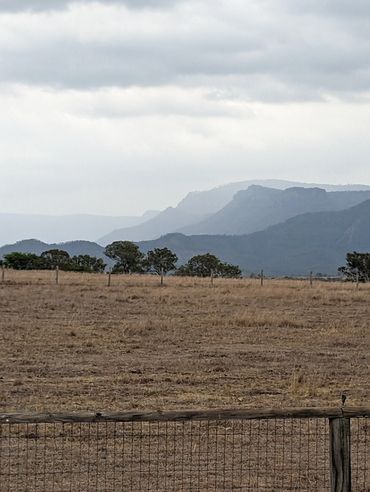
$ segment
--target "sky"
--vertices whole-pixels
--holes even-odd
[[[0,0],[0,212],[60,214],[85,213],[112,215],[130,215],[174,205],[190,191],[205,189],[228,182],[251,179],[276,178],[314,182],[370,184],[370,2],[366,0],[118,0],[93,1],[40,0]]]

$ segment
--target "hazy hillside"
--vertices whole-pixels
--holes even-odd
[[[103,258],[106,263],[110,260],[104,256],[104,248],[96,243],[88,241],[74,241],[62,243],[54,243],[50,244],[34,239],[30,239],[17,242],[18,243],[6,245],[0,248],[0,258],[7,254],[12,252],[33,253],[39,255],[46,250],[58,248],[68,252],[71,256],[83,254],[87,254],[91,256],[95,256],[99,258]]]
[[[242,190],[245,190],[252,185],[258,185],[270,188],[281,189],[281,190],[295,186],[305,188],[319,187],[329,191],[360,190],[365,189],[370,191],[370,186],[356,185],[322,185],[279,180],[250,180],[248,181],[232,183],[209,190],[189,193],[175,208],[171,207],[165,210],[155,217],[148,220],[138,225],[131,227],[118,228],[109,234],[103,235],[98,240],[99,243],[105,245],[116,240],[130,240],[137,241],[154,239],[159,237],[168,233],[179,231],[183,232],[183,228],[197,224],[213,214],[217,213],[231,201],[236,193]],[[189,228],[189,233],[203,233],[202,229],[197,229],[196,232]],[[282,221],[287,217],[283,216]]]
[[[252,185],[246,190],[241,191],[236,194],[230,203],[218,212],[197,224],[186,227],[178,231],[187,234],[247,234],[266,229],[269,226],[277,224],[297,215],[310,212],[340,210],[352,207],[370,198],[370,191],[353,191],[327,192],[323,189],[297,187],[281,190]]]
[[[155,217],[139,225],[133,227],[118,229],[103,237],[98,240],[98,244],[106,245],[117,240],[126,240],[137,241],[160,237],[160,236],[176,230],[182,227],[199,222],[207,216],[200,213],[195,215],[175,208],[170,207]]]
[[[206,235],[187,236],[177,233],[168,235],[154,241],[139,242],[142,252],[152,248],[167,246],[178,254],[181,263],[187,261],[192,255],[210,252],[216,254],[223,260],[238,264],[248,272],[258,272],[262,267],[269,275],[306,275],[311,271],[336,275],[337,267],[345,263],[345,256],[348,251],[370,251],[370,199],[358,205],[343,211],[319,212],[300,215],[260,232],[239,236],[220,235],[216,236]],[[83,241],[77,241],[59,244],[47,244],[32,239],[0,248],[0,257],[11,251],[30,252],[38,254],[48,249],[56,247],[66,250],[72,255],[87,254],[104,258],[102,247],[95,243]]]
[[[220,210],[229,203],[237,192],[248,189],[250,186],[255,185],[282,190],[293,187],[314,188],[316,187],[324,189],[327,191],[345,191],[370,190],[370,186],[364,185],[336,185],[312,183],[305,183],[282,180],[266,180],[251,180],[232,183],[224,185],[208,190],[191,192],[178,204],[177,209],[186,211],[192,213],[196,213],[200,210],[206,214],[213,214]]]
[[[219,220],[229,222],[228,213],[233,211],[234,204],[220,215],[207,221],[202,225],[194,228],[184,229],[204,221],[213,214],[217,213],[233,200],[234,195],[241,190],[245,190],[251,185],[262,185],[269,188],[284,189],[294,186],[313,187],[309,184],[278,180],[253,180],[229,184],[206,191],[189,193],[175,208],[170,207],[161,212],[151,211],[139,217],[123,216],[119,217],[88,215],[72,215],[62,216],[15,214],[0,213],[0,245],[9,244],[27,238],[35,237],[47,243],[55,243],[78,240],[96,241],[104,245],[116,240],[126,239],[138,241],[154,239],[171,232],[179,231],[194,234],[206,233],[247,232],[255,229],[237,225],[238,217],[233,218],[233,223],[236,227],[226,229],[217,225]],[[330,191],[348,189],[370,189],[368,186],[356,185],[341,186],[331,185],[315,185]],[[282,214],[282,220],[287,217]]]
[[[112,229],[131,226],[141,223],[156,215],[158,212],[151,211],[139,217],[113,217],[107,216],[85,215],[51,216],[46,215],[0,214],[0,245],[11,243],[21,240],[28,237],[36,237],[45,242],[59,242],[76,240],[80,239],[94,241],[99,237],[110,232]]]
[[[263,268],[267,274],[276,275],[307,275],[311,271],[335,275],[339,266],[345,263],[345,256],[348,251],[370,251],[370,199],[358,205],[344,211],[322,212],[304,214],[290,219],[283,223],[271,227],[264,231],[242,236],[211,236],[207,235],[193,236],[187,236],[180,234],[171,234],[154,241],[141,242],[140,246],[143,251],[157,247],[167,246],[177,253],[182,263],[195,254],[211,252],[217,255],[223,260],[238,264],[244,269],[250,272],[256,272]]]

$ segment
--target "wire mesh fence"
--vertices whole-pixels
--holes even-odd
[[[352,490],[363,492],[370,492],[370,418],[351,418],[351,445],[352,477]]]
[[[179,491],[330,491],[329,427],[327,418],[249,418],[217,419],[165,420],[162,414],[161,420],[122,421],[118,419],[113,421],[41,422],[6,422],[6,418],[0,420],[0,492],[41,492],[154,491],[158,492]],[[370,492],[369,443],[369,418],[354,418],[352,422],[353,491]]]

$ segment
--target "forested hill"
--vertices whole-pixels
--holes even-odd
[[[335,275],[338,267],[345,263],[345,254],[350,251],[370,251],[370,199],[358,205],[343,211],[309,213],[298,216],[260,232],[242,236],[212,235],[187,236],[180,234],[171,234],[154,241],[139,242],[140,248],[144,251],[158,247],[167,246],[178,254],[181,262],[187,261],[192,255],[211,252],[219,256],[222,260],[237,264],[248,272],[257,272],[263,268],[268,275],[307,275],[311,270],[316,273]]]
[[[321,212],[300,215],[260,232],[242,236],[220,235],[201,235],[187,236],[177,233],[167,235],[153,241],[138,242],[140,249],[144,252],[157,247],[167,247],[177,253],[182,264],[192,256],[209,252],[217,255],[220,259],[240,266],[246,273],[257,272],[262,268],[268,275],[307,275],[311,270],[316,273],[335,275],[338,267],[344,264],[346,253],[351,251],[370,252],[370,199],[358,205],[343,211]],[[27,240],[0,248],[0,257],[7,253],[14,251],[40,254],[47,249],[60,248],[72,255],[86,254],[108,260],[104,256],[104,248],[96,243],[85,241],[74,241],[66,243],[49,244],[34,240]]]
[[[7,254],[12,252],[31,253],[39,255],[43,252],[52,249],[60,249],[68,252],[70,256],[87,255],[94,256],[98,258],[102,258],[106,261],[107,259],[104,255],[104,248],[96,243],[88,241],[75,241],[60,243],[49,244],[35,239],[30,239],[28,240],[23,240],[16,243],[4,246],[0,248],[0,258]]]

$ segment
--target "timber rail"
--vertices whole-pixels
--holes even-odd
[[[344,407],[337,408],[231,409],[104,412],[0,413],[0,491],[19,492],[51,491],[124,492],[251,491],[299,491],[368,492],[370,488],[370,407]]]

